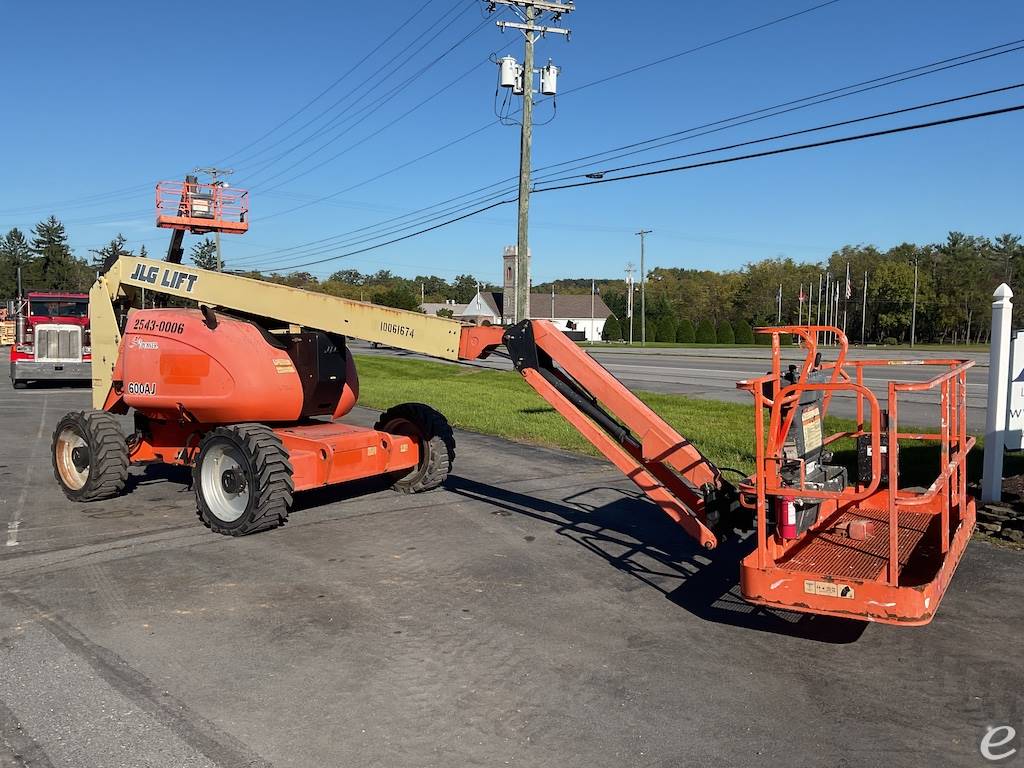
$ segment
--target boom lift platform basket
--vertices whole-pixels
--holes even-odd
[[[216,232],[242,234],[248,230],[248,192],[234,189],[220,183],[200,183],[193,177],[188,177],[184,182],[174,181],[161,181],[156,188],[156,223],[158,227],[187,231],[197,234]]]
[[[848,340],[838,328],[794,326],[759,330],[772,335],[774,365],[771,374],[736,385],[753,393],[757,472],[739,486],[742,503],[756,513],[757,547],[741,563],[741,587],[744,598],[753,603],[833,616],[849,616],[886,623],[925,624],[931,620],[970,538],[975,524],[976,503],[966,489],[966,460],[975,439],[966,433],[966,372],[974,363],[955,360],[848,360]],[[900,486],[900,450],[914,444],[939,443],[938,477],[924,490]],[[901,432],[897,415],[901,394],[938,392],[938,433]],[[902,366],[937,368],[935,376],[923,382],[887,382],[887,411],[882,410],[874,393],[864,383],[866,369],[898,370]],[[832,396],[851,393],[856,398],[856,427],[852,430],[823,435],[824,417]],[[842,476],[846,468],[830,466],[830,446],[855,440],[858,450],[858,477],[851,483]],[[779,339],[782,333],[794,334],[803,341],[807,353],[801,368],[782,374]],[[820,364],[816,340],[827,333],[839,342],[836,362]]]

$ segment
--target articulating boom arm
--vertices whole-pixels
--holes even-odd
[[[722,476],[718,468],[596,361],[549,321],[529,320],[505,330],[503,341],[516,368],[530,385],[590,442],[644,492],[653,502],[705,548],[713,549],[719,538],[714,531],[722,523],[730,523],[738,505],[736,490]]]

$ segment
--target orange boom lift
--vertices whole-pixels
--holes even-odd
[[[158,224],[176,230],[166,262],[124,256],[107,266],[90,293],[93,351],[93,410],[69,413],[58,423],[53,440],[54,473],[68,498],[79,502],[108,498],[124,491],[129,464],[160,462],[191,467],[198,517],[215,532],[239,536],[284,524],[296,492],[373,476],[389,476],[400,493],[426,492],[443,484],[454,461],[454,435],[444,415],[421,403],[398,404],[384,413],[372,430],[339,421],[358,401],[358,374],[345,340],[355,337],[449,360],[480,360],[502,345],[527,383],[707,551],[752,519],[758,546],[739,564],[742,595],[752,603],[790,610],[898,624],[924,624],[932,619],[973,530],[976,506],[966,490],[966,457],[974,441],[966,433],[966,372],[972,363],[952,360],[914,361],[939,370],[927,383],[890,383],[886,411],[863,382],[865,367],[902,365],[901,361],[847,361],[847,340],[836,327],[789,327],[759,330],[772,335],[772,372],[738,384],[754,396],[755,474],[736,483],[547,320],[526,320],[510,328],[480,327],[180,265],[181,232],[243,232],[247,210],[244,192],[196,203],[204,188],[191,179],[158,196]],[[941,457],[936,479],[923,491],[900,486],[899,447],[913,441],[938,441]],[[921,434],[898,431],[898,399],[903,392],[925,390],[939,393],[940,432]],[[823,430],[829,402],[838,393],[857,399],[857,428],[828,436]],[[779,335],[798,335],[807,351],[803,364],[783,371]],[[196,308],[134,309],[142,290],[190,301]],[[856,477],[835,461],[830,447],[844,439],[858,447]],[[839,350],[836,362],[822,362],[816,343],[823,334],[835,335]],[[125,438],[114,414],[134,414],[134,430]],[[160,207],[163,199],[175,199],[173,212]]]

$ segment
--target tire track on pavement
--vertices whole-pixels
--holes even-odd
[[[44,396],[41,408],[39,427],[30,452],[30,461],[26,469],[20,493],[13,512],[7,526],[6,547],[18,546],[18,532],[21,522],[21,518],[36,462],[38,451],[42,438],[45,425],[49,396]]]

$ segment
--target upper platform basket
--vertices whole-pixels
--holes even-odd
[[[161,181],[156,188],[157,227],[189,231],[195,234],[218,232],[242,234],[248,230],[248,192],[241,190],[233,189],[219,183],[201,183],[189,181]]]

